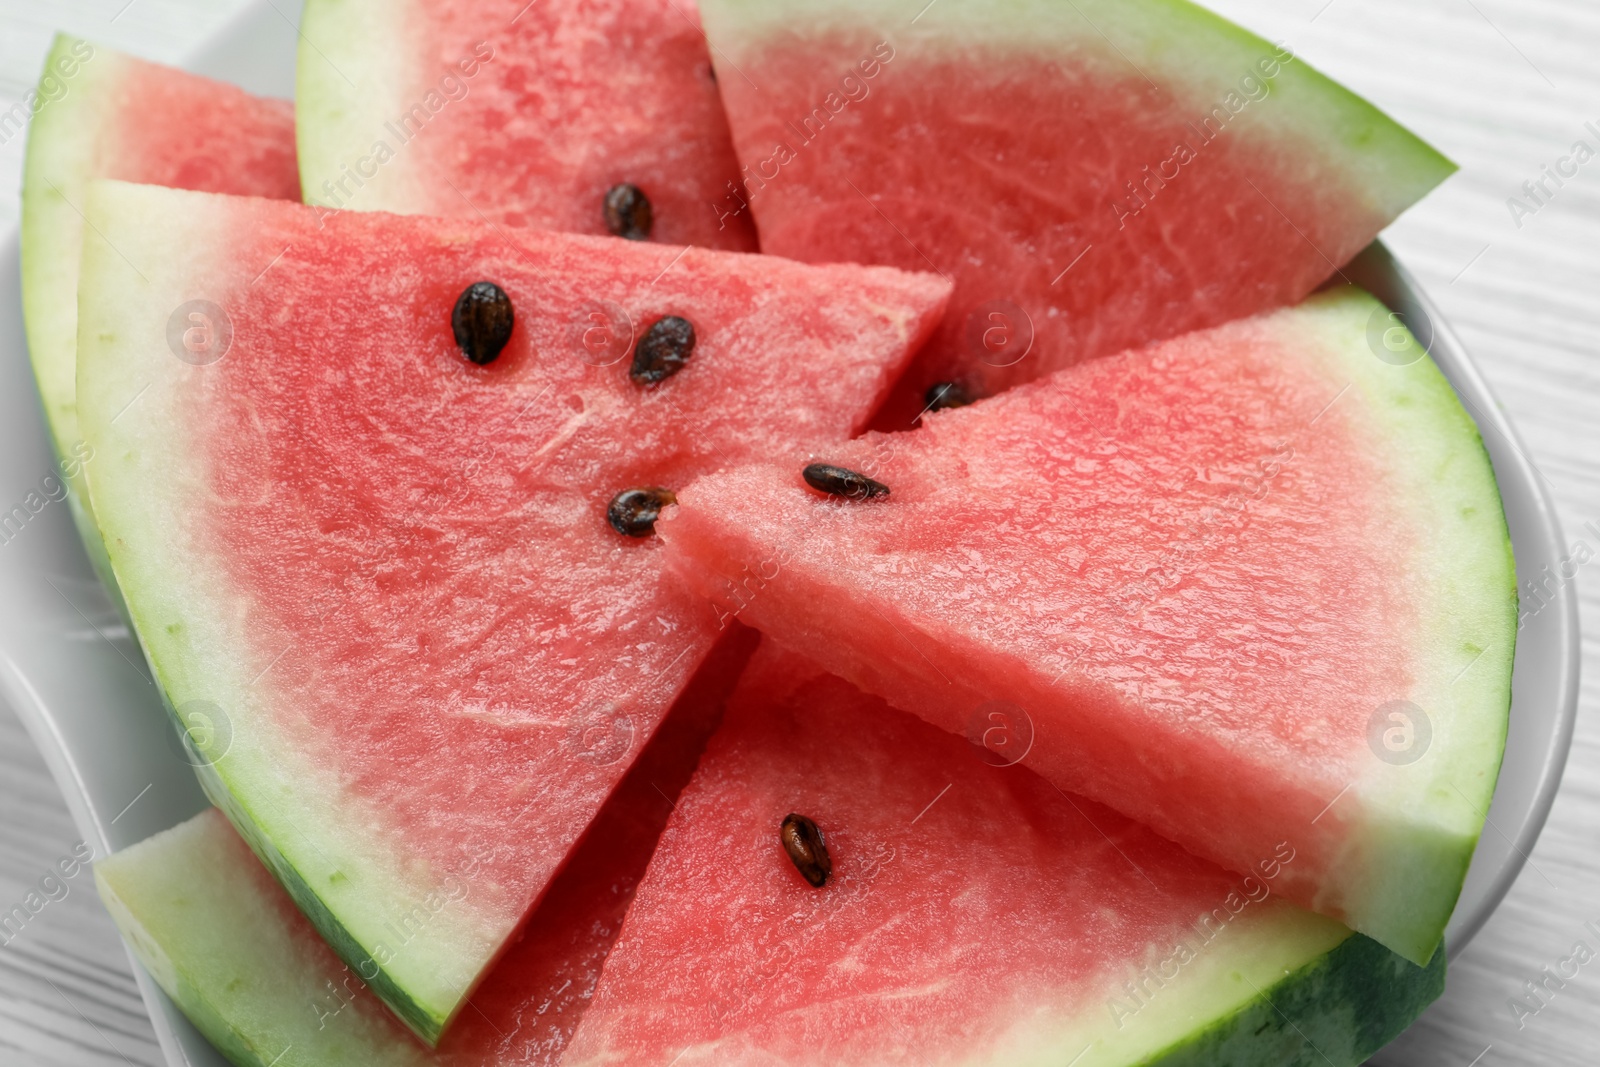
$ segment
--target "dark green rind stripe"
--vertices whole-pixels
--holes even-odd
[[[1336,948],[1274,984],[1238,1012],[1140,1062],[1143,1067],[1356,1067],[1405,1029],[1445,989],[1446,955],[1438,951],[1426,969],[1417,967],[1363,935],[1354,934]]]
[[[215,765],[208,763],[196,768],[202,788],[217,807],[223,811],[242,837],[339,957],[355,971],[370,990],[384,1001],[390,1009],[431,1046],[436,1045],[450,1019],[432,1014],[408,994],[346,929],[290,862],[286,859],[230,792]]]
[[[360,976],[365,985],[430,1046],[436,1046],[451,1017],[430,1012],[399,985],[341,923],[231,791],[217,764],[227,760],[226,754],[214,762],[202,751],[190,749],[189,760],[207,797],[222,811],[254,852],[338,956]],[[133,628],[152,670],[164,706],[179,738],[186,738],[186,725],[176,713],[156,659],[145,644],[141,628]]]

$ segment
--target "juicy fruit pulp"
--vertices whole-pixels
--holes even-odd
[[[986,396],[1082,360],[1299,301],[1454,168],[1371,106],[1315,72],[1286,48],[1270,44],[1183,0],[1010,0],[1003,4],[914,0],[703,0],[701,6],[747,187],[722,199],[731,217],[755,216],[764,251],[809,261],[877,262],[945,273],[957,284],[949,315],[878,421],[883,429],[909,429],[933,384],[952,382]]]
[[[1275,898],[1276,881],[1299,862],[1292,845],[1267,853],[1249,877],[1230,875],[1094,803],[1062,793],[1025,768],[986,765],[979,750],[770,647],[764,642],[671,818],[565,1061],[570,1065],[835,1064],[1174,1065],[1347,1067],[1359,1063],[1443,990],[1444,958],[1421,970],[1338,924]],[[812,888],[773,839],[773,828],[792,807],[805,810],[825,832],[834,872],[823,888]]]
[[[741,251],[755,250],[754,230],[747,219],[721,222],[716,206],[739,173],[694,4],[667,0],[309,0],[303,12],[297,95],[302,172],[307,200],[326,207],[445,215],[596,235],[609,234]],[[642,215],[637,200],[616,193],[630,184],[647,198]]]
[[[294,148],[293,108],[288,102],[254,97],[228,85],[136,59],[60,34],[47,58],[29,134],[23,186],[21,244],[23,303],[31,360],[55,447],[69,477],[73,515],[92,560],[113,596],[116,591],[88,502],[82,467],[93,460],[79,430],[75,381],[78,278],[86,184],[99,176],[186,189],[298,200],[299,187]]]
[[[681,485],[725,463],[806,452],[855,431],[936,320],[948,291],[942,280],[880,268],[812,268],[782,260],[424,218],[347,212],[330,217],[300,206],[104,183],[92,190],[84,271],[80,357],[85,430],[101,458],[93,483],[95,505],[141,640],[180,719],[199,714],[223,722],[203,750],[207,788],[339,952],[421,1035],[434,1040],[543,889],[716,637],[715,614],[661,570],[658,541],[623,538],[607,523],[607,503],[626,486]],[[517,309],[509,345],[488,367],[466,361],[452,336],[451,310],[465,286],[490,278]],[[701,337],[689,368],[645,391],[627,377],[633,327],[667,314],[693,320]],[[202,316],[211,333],[204,360],[182,358],[167,332],[175,309]]]
[[[679,509],[657,526],[674,566],[721,607],[862,687],[957,733],[992,734],[987,716],[997,711],[1029,768],[1135,818],[1196,853],[1242,873],[1286,839],[1300,856],[1277,887],[1287,898],[1342,920],[1418,964],[1431,957],[1459,892],[1493,789],[1504,744],[1517,611],[1513,566],[1499,494],[1478,434],[1442,375],[1408,334],[1406,366],[1378,357],[1373,335],[1400,329],[1370,296],[1346,288],[1292,309],[1086,364],[972,406],[928,416],[916,432],[869,437],[830,451],[828,458],[890,484],[894,495],[868,504],[828,500],[808,490],[795,463],[717,473],[679,491]]]
[[[687,781],[752,646],[753,635],[741,629],[719,644],[595,821],[519,937],[472,997],[472,1006],[433,1052],[424,1050],[325,943],[218,811],[212,811],[96,865],[96,880],[118,926],[158,982],[215,1045],[242,1067],[550,1067],[558,1062],[587,1004],[630,900],[678,794]]]

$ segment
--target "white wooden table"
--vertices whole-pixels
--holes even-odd
[[[1600,5],[1584,0],[1208,0],[1215,7],[1271,38],[1290,42],[1301,56],[1374,100],[1454,157],[1463,171],[1389,232],[1388,241],[1439,303],[1485,371],[1559,502],[1570,543],[1584,541],[1600,560],[1600,498],[1600,266],[1600,157],[1518,222],[1506,202],[1581,139],[1600,150],[1600,87]],[[1583,709],[1564,786],[1531,863],[1496,916],[1451,971],[1447,994],[1384,1059],[1418,1067],[1596,1067],[1600,1062],[1600,647],[1592,633],[1586,641]],[[78,880],[12,943],[0,948],[0,1067],[160,1066],[162,1062],[115,933],[86,880]],[[52,31],[59,27],[157,60],[177,57],[235,10],[240,0],[0,0],[0,111],[31,86]],[[16,902],[77,839],[58,793],[9,710],[0,709],[0,906]],[[1595,955],[1534,1014],[1514,1015],[1510,1002],[1547,967],[1558,969],[1581,941]],[[23,141],[0,143],[0,228],[14,222]],[[1586,623],[1600,627],[1600,562],[1577,573]]]

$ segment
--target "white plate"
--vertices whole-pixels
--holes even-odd
[[[205,803],[151,684],[142,656],[92,575],[63,502],[51,502],[0,550],[0,691],[20,716],[50,767],[82,835],[103,856],[193,816]],[[1517,649],[1510,731],[1503,768],[1486,829],[1446,936],[1452,957],[1481,928],[1519,873],[1545,821],[1561,778],[1576,715],[1579,662],[1578,615],[1572,583],[1564,583],[1521,632]],[[1381,245],[1374,245],[1345,272],[1404,316],[1445,372],[1482,430],[1500,482],[1521,576],[1557,573],[1564,551],[1552,502],[1486,384],[1434,307]],[[17,247],[14,233],[0,240],[0,513],[21,501],[54,469],[28,366],[19,301]],[[259,0],[191,58],[189,68],[270,95],[292,96],[296,33],[291,16]],[[134,967],[164,1052],[173,1067],[226,1067],[226,1061],[196,1032],[141,968]]]

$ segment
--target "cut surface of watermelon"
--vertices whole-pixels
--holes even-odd
[[[652,240],[742,251],[755,250],[754,229],[747,217],[722,218],[718,207],[739,173],[695,5],[669,0],[308,0],[303,13],[297,87],[300,157],[307,201],[329,207],[485,218],[504,224],[604,235],[606,193],[626,182],[644,191],[653,208]]]
[[[810,491],[794,466],[766,465],[709,476],[686,489],[660,529],[672,562],[721,607],[867,689],[952,731],[988,733],[990,714],[1001,713],[1018,757],[1060,786],[1096,798],[1218,864],[1243,873],[1285,839],[1300,857],[1277,886],[1287,898],[1340,919],[1416,963],[1427,962],[1439,942],[1482,827],[1503,751],[1516,630],[1514,566],[1495,479],[1476,429],[1436,366],[1373,298],[1342,288],[1293,308],[1075,367],[966,409],[936,413],[911,434],[872,435],[829,453],[828,460],[886,483],[888,499],[840,502]]]
[[[286,101],[258,98],[229,85],[130,57],[79,39],[59,34],[47,58],[28,138],[22,194],[21,261],[23,308],[32,364],[55,448],[69,477],[72,513],[97,570],[115,595],[100,536],[93,521],[81,468],[92,459],[78,427],[75,380],[78,274],[86,183],[100,177],[197,190],[289,199],[299,199],[292,105]]]
[[[558,1062],[590,998],[621,921],[677,796],[688,779],[755,640],[748,630],[725,638],[707,660],[601,812],[522,934],[472,997],[472,1006],[435,1051],[425,1050],[326,944],[218,810],[213,810],[95,865],[101,895],[128,942],[159,983],[203,1033],[241,1067],[420,1067],[548,1067]]]
[[[1286,841],[1243,878],[1202,861],[1099,805],[1061,792],[1024,767],[990,765],[979,748],[894,709],[764,641],[669,822],[565,1062],[572,1065],[810,1064],[1187,1065],[1344,1067],[1358,1063],[1403,1027],[1443,989],[1443,957],[1424,971],[1335,922],[1277,899],[1276,884],[1300,859]],[[832,861],[832,875],[820,890],[805,882],[779,842],[779,824],[792,812],[815,820]]]
[[[856,430],[937,319],[949,289],[941,279],[875,267],[814,268],[778,259],[375,213],[324,215],[303,206],[102,182],[91,188],[82,286],[79,383],[85,432],[98,457],[90,491],[141,641],[181,724],[194,735],[206,787],[351,967],[378,966],[369,984],[424,1037],[435,1039],[557,869],[717,636],[715,615],[661,568],[658,540],[623,537],[607,523],[608,502],[630,487],[677,487],[723,464],[808,451]],[[499,360],[482,367],[467,361],[451,332],[458,295],[487,279],[508,295],[516,322]],[[631,341],[668,314],[688,319],[698,336],[686,368],[651,388],[630,380]]]
[[[747,187],[746,198],[724,197],[728,210],[755,215],[764,251],[804,260],[876,262],[943,272],[957,283],[949,317],[878,422],[885,430],[909,427],[936,383],[952,382],[983,396],[1070,364],[1297,302],[1368,244],[1381,229],[1454,170],[1448,162],[1374,108],[1293,56],[1185,0],[1010,0],[1006,2],[898,0],[704,0],[701,6]]]

